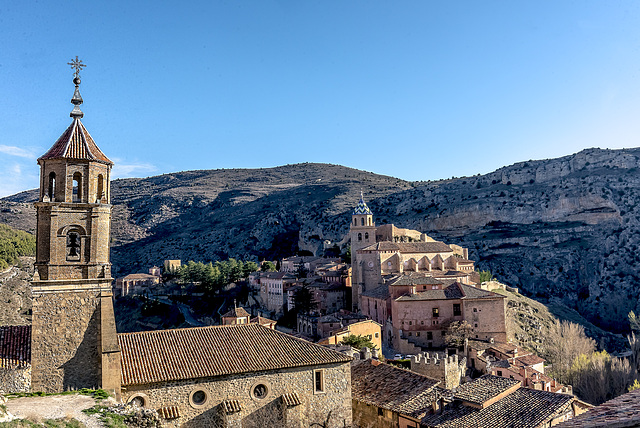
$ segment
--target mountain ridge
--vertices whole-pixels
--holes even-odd
[[[394,223],[400,227],[420,230],[438,239],[469,247],[470,257],[478,262],[478,267],[491,270],[501,280],[540,300],[559,299],[598,326],[617,331],[625,331],[628,310],[638,311],[640,275],[635,268],[639,246],[640,211],[635,202],[640,196],[640,148],[615,150],[591,149],[554,159],[524,161],[500,168],[488,174],[434,181],[411,182],[332,164],[295,164],[272,168],[186,171],[139,179],[113,180],[112,260],[116,274],[126,274],[160,262],[166,258],[211,260],[228,258],[274,258],[288,255],[302,249],[320,253],[325,246],[345,247],[351,211],[363,190],[377,224]],[[0,199],[0,221],[22,229],[35,230],[35,217],[32,204],[38,194],[33,190]]]

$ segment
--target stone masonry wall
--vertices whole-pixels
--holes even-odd
[[[331,411],[329,427],[351,426],[352,419],[350,369],[350,363],[328,365],[297,368],[202,379],[179,381],[123,388],[123,399],[126,403],[138,395],[144,398],[146,408],[157,409],[170,406],[178,406],[180,414],[179,418],[165,420],[164,427],[209,427],[252,428],[309,427],[313,422],[323,423]],[[286,423],[277,418],[283,393],[298,393],[302,404],[286,409]],[[226,416],[222,416],[221,402],[225,400],[238,400],[241,410]],[[314,369],[323,369],[325,393],[314,393]],[[267,385],[267,395],[261,399],[255,398],[252,394],[254,387],[260,384]],[[200,390],[206,393],[206,401],[200,405],[195,405],[190,399],[193,393]]]
[[[58,392],[86,387],[96,387],[101,385],[100,367],[101,363],[99,338],[100,324],[99,304],[100,300],[100,289],[88,291],[60,291],[53,293],[34,293],[33,300],[32,344],[32,391]]]
[[[0,368],[0,393],[25,392],[29,392],[31,384],[31,367],[17,367],[13,368]]]

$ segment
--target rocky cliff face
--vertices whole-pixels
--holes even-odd
[[[610,150],[591,149],[559,159],[522,162],[485,175],[430,182],[409,182],[334,165],[304,164],[257,170],[226,170],[182,172],[143,179],[117,180],[113,182],[112,261],[118,275],[140,270],[168,258],[207,260],[231,257],[263,259],[286,256],[299,249],[321,252],[326,240],[343,247],[351,212],[362,188],[378,224],[387,223],[423,231],[439,239],[469,247],[471,258],[477,260],[479,268],[489,269],[502,281],[540,300],[559,299],[595,324],[610,330],[625,329],[628,310],[640,311],[638,305],[640,274],[638,270],[640,211],[636,205],[640,195],[640,149]],[[31,203],[37,195],[31,191],[0,200],[0,221],[32,232],[35,228],[35,216]]]

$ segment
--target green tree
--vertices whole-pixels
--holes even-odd
[[[466,321],[454,321],[445,326],[444,337],[445,342],[448,346],[455,347],[459,347],[463,346],[465,339],[470,338],[473,331],[471,325]]]
[[[251,273],[258,271],[259,267],[258,264],[253,261],[246,261],[243,266],[243,278],[247,278]]]
[[[348,345],[359,350],[364,347],[366,347],[370,349],[374,349],[376,347],[371,340],[367,336],[359,335],[349,335],[341,341],[341,344]]]
[[[261,271],[266,272],[271,272],[276,271],[276,267],[274,263],[270,261],[263,261],[261,265]]]
[[[485,270],[481,271],[478,270],[478,271],[480,282],[486,282],[495,280],[495,279],[492,274],[489,270]]]
[[[314,299],[313,293],[309,287],[303,285],[294,295],[294,305],[296,313],[305,312],[309,312],[316,308],[317,304]]]
[[[35,237],[29,233],[19,230],[14,229],[4,224],[0,224],[0,269],[6,269],[8,266],[16,264],[19,256],[35,256]]]

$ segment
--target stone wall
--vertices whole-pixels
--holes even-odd
[[[99,309],[100,297],[100,288],[92,290],[64,291],[44,293],[34,291],[33,299],[32,346],[32,391],[56,392],[87,387],[99,387],[101,383],[100,368],[101,364],[100,347],[100,313]]]
[[[385,409],[379,410],[378,407],[353,399],[353,419],[354,427],[361,428],[396,428],[398,425],[398,414]]]
[[[29,392],[31,384],[31,368],[29,365],[28,367],[0,368],[0,391],[4,393],[23,392]]]
[[[331,411],[329,427],[337,427],[350,426],[352,421],[350,368],[350,363],[337,364],[260,372],[221,377],[131,386],[123,388],[123,399],[128,402],[137,396],[143,399],[146,408],[159,409],[176,405],[181,416],[173,419],[165,419],[164,425],[168,427],[216,427],[251,428],[309,427],[314,422],[323,423]],[[314,393],[314,372],[317,368],[324,371],[324,393]],[[291,393],[298,393],[301,405],[288,407],[283,411],[282,396]],[[237,411],[224,412],[223,400],[237,400]],[[265,385],[267,393],[261,400],[252,394],[256,385]],[[202,404],[194,403],[193,394],[198,391],[205,391],[206,398]]]

